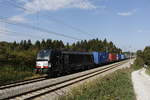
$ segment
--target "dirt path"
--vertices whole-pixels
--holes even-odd
[[[132,80],[134,87],[135,92],[137,99],[138,100],[150,100],[150,76],[148,76],[145,72],[146,69],[142,68],[144,69],[141,69],[137,71],[132,72]]]

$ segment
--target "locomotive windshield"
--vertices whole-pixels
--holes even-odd
[[[49,60],[50,58],[51,51],[49,50],[43,50],[39,52],[37,56],[37,60]]]

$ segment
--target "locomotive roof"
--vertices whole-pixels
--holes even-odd
[[[67,54],[79,54],[83,55],[81,54],[87,55],[91,55],[93,53],[89,52],[83,52],[71,51],[62,51],[62,53]]]

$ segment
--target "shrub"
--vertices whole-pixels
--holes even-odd
[[[127,69],[123,70],[120,70],[104,77],[105,78],[100,78],[88,83],[86,83],[75,88],[68,94],[69,96],[65,96],[58,98],[61,100],[136,100],[134,93],[134,92],[131,79],[131,69]],[[70,93],[71,95],[69,95]]]

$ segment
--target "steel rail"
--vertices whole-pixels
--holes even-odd
[[[5,100],[10,99],[12,99],[18,97],[24,96],[30,94],[34,94],[34,91],[37,95],[32,96],[28,98],[25,99],[27,100],[31,100],[32,99],[48,93],[53,92],[57,90],[68,86],[81,81],[85,80],[100,74],[115,68],[121,65],[122,65],[127,62],[126,60],[121,62],[120,62],[116,64],[112,65],[109,66],[98,70],[87,73],[83,75],[78,76],[73,78],[62,81],[57,83],[57,82],[53,84],[43,87],[33,90],[26,92],[16,95],[10,97],[4,98]],[[70,83],[63,86],[58,87],[54,89],[50,89],[49,91],[42,93],[38,94],[35,92],[40,91],[41,91],[41,90],[55,86],[66,83],[70,81],[72,81],[78,79],[83,77],[84,77],[86,78],[84,78]],[[86,77],[84,76],[88,76]]]
[[[35,78],[25,80],[13,82],[14,83],[5,84],[0,86],[0,90],[3,90],[9,88],[18,86],[27,84],[40,81],[46,80],[45,76],[46,78],[46,75],[43,75],[43,76]]]

